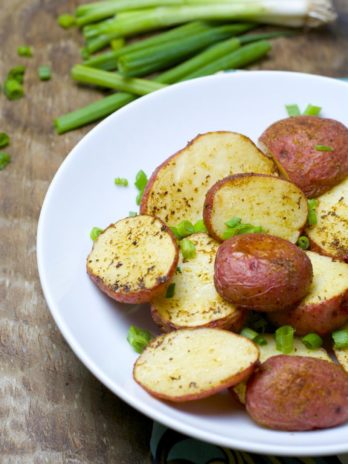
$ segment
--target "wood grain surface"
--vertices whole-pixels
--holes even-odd
[[[152,422],[113,395],[91,375],[78,360],[64,341],[51,317],[42,294],[36,264],[36,228],[41,206],[50,181],[69,151],[91,127],[61,136],[56,136],[51,126],[54,117],[95,100],[98,92],[76,87],[69,78],[70,66],[79,61],[80,35],[76,30],[64,31],[57,26],[56,18],[59,13],[73,10],[78,0],[0,0],[0,73],[2,82],[8,69],[17,64],[26,64],[28,69],[25,81],[26,97],[18,101],[10,102],[0,94],[0,130],[10,134],[12,141],[8,151],[12,156],[12,162],[0,175],[0,464],[43,463],[120,463],[132,464],[149,462],[149,440]],[[296,37],[276,40],[270,57],[253,68],[292,70],[335,76],[348,76],[348,0],[337,0],[336,5],[340,13],[338,24],[312,33],[302,32]],[[54,78],[48,82],[40,82],[37,76],[37,67],[42,64],[51,64]],[[17,46],[28,43],[34,47],[35,56],[31,59],[17,58]]]

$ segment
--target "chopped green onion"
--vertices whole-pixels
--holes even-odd
[[[308,225],[312,226],[317,224],[317,218],[316,209],[319,203],[320,202],[316,199],[309,199],[308,202],[308,216],[307,221]]]
[[[122,48],[125,44],[125,40],[123,38],[119,38],[111,41],[110,45],[111,45],[112,50],[116,51]]]
[[[8,146],[10,142],[10,138],[6,133],[2,132],[0,134],[0,148],[4,148]]]
[[[38,69],[38,75],[41,81],[46,81],[51,79],[51,68],[48,66],[40,66]]]
[[[94,241],[96,240],[103,231],[103,230],[97,227],[93,227],[90,233],[90,238]]]
[[[315,148],[315,150],[320,151],[327,152],[331,152],[335,150],[330,146],[322,145],[316,145]]]
[[[241,223],[241,218],[237,217],[234,217],[229,220],[225,222],[225,225],[230,228],[234,228],[235,227]]]
[[[136,197],[136,204],[139,205],[140,205],[141,201],[143,196],[144,190],[140,190],[142,191],[139,191]]]
[[[301,115],[301,113],[298,105],[294,104],[290,104],[285,106],[286,109],[289,117],[292,117]]]
[[[125,178],[118,178],[120,177],[114,179],[114,181],[115,185],[120,186],[127,187],[128,185],[128,180]]]
[[[305,236],[300,236],[298,240],[297,241],[297,246],[304,250],[307,250],[309,248],[310,244],[309,239]]]
[[[332,337],[334,341],[334,347],[338,349],[344,349],[348,348],[348,329],[342,329],[332,333]]]
[[[175,292],[175,286],[176,284],[174,283],[172,283],[168,286],[165,297],[168,298],[168,299],[173,297]]]
[[[4,152],[0,152],[0,170],[2,170],[11,162],[11,158],[9,154]]]
[[[260,233],[264,232],[264,229],[260,226],[254,226],[250,224],[238,224],[234,227],[228,227],[224,232],[222,235],[223,240],[226,240],[234,236],[249,233]]]
[[[196,249],[194,244],[193,243],[193,242],[186,238],[184,238],[184,239],[180,241],[180,246],[181,252],[185,260],[186,259],[190,259],[195,257],[196,253]]]
[[[182,220],[176,227],[176,229],[181,238],[184,238],[194,233],[194,227],[191,222],[187,220]]]
[[[4,84],[4,88],[3,89],[6,96],[9,100],[16,100],[22,98],[24,95],[24,89],[21,83],[17,80],[12,78],[8,78],[5,82]]]
[[[176,227],[173,226],[169,227],[169,228],[175,236],[176,238],[180,240],[181,238],[181,237]]]
[[[150,332],[134,326],[135,325],[131,325],[128,332],[127,339],[129,343],[137,353],[142,353],[152,338],[153,338]]]
[[[75,17],[69,14],[63,14],[58,17],[57,21],[60,26],[65,29],[69,28],[75,25]]]
[[[13,79],[17,81],[18,83],[22,84],[24,80],[24,76],[26,69],[27,68],[23,65],[18,65],[18,66],[11,68],[8,73],[7,78],[8,79]]]
[[[259,334],[253,341],[259,345],[262,346],[267,345],[268,343],[265,337],[264,336]]]
[[[134,217],[138,215],[138,213],[133,211],[129,211],[129,217]]]
[[[136,188],[140,191],[144,190],[146,186],[148,180],[146,175],[144,171],[142,170],[140,170],[136,175],[135,184]]]
[[[323,343],[323,341],[321,337],[317,334],[315,333],[309,333],[301,339],[303,344],[309,349],[317,349],[321,347]]]
[[[194,233],[205,233],[207,232],[207,228],[206,227],[203,219],[200,220],[199,220],[193,225],[194,231]]]
[[[286,325],[277,329],[275,333],[276,349],[281,352],[285,354],[290,354],[293,350],[294,334],[295,330],[290,326]]]
[[[30,46],[25,46],[25,45],[17,48],[17,52],[18,56],[25,57],[31,57],[33,56],[32,49]]]
[[[260,345],[265,345],[267,344],[267,340],[261,335],[252,329],[247,327],[243,328],[240,334],[241,335],[251,340]]]
[[[319,116],[320,113],[322,108],[321,107],[309,104],[303,113],[303,115]]]
[[[177,272],[181,274],[182,274],[182,271],[180,266],[177,266],[176,271]]]

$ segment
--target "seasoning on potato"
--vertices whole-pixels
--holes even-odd
[[[348,421],[348,376],[342,368],[334,363],[325,360],[306,357],[279,355],[270,358],[262,364],[258,370],[252,375],[247,384],[246,397],[246,407],[247,411],[254,421],[263,426],[277,430],[296,431],[301,431],[333,427]]]
[[[315,116],[297,116],[281,120],[274,123],[266,129],[259,139],[260,144],[266,152],[272,156],[282,174],[301,188],[308,198],[317,197],[336,185],[348,175],[348,128],[336,120],[322,118]]]
[[[286,240],[266,234],[255,233],[236,236],[224,242],[219,248],[216,256],[214,280],[217,291],[226,300],[243,308],[251,308],[257,311],[283,311],[300,301],[308,292],[312,281],[313,273],[311,263],[305,252]]]
[[[168,227],[159,219],[151,216],[140,215],[133,217],[129,217],[112,224],[96,238],[92,250],[87,259],[87,272],[100,289],[113,299],[123,303],[143,303],[148,302],[156,296],[165,292],[169,282],[176,270],[179,253],[175,237]]]

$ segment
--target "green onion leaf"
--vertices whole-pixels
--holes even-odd
[[[321,337],[317,334],[315,333],[309,333],[301,339],[303,344],[309,349],[317,349],[321,347],[323,343],[323,341]]]
[[[305,236],[300,236],[298,240],[297,241],[297,246],[304,250],[306,250],[308,249],[310,244],[309,239]]]
[[[186,238],[184,238],[184,239],[180,241],[180,246],[181,252],[185,260],[186,259],[190,259],[195,257],[196,253],[196,249],[194,244],[193,243],[193,242]]]
[[[152,338],[153,338],[150,332],[134,326],[135,325],[131,325],[128,332],[127,339],[129,343],[138,354],[142,353]]]
[[[207,228],[206,227],[203,219],[200,220],[199,220],[193,225],[194,231],[194,233],[205,233],[207,232]]]
[[[129,211],[129,217],[134,217],[138,215],[138,213],[133,211]]]
[[[253,341],[257,344],[261,346],[267,345],[268,343],[265,337],[264,336],[259,334]]]
[[[0,148],[4,148],[8,146],[10,142],[10,138],[6,133],[2,132],[0,134]]]
[[[148,180],[146,175],[144,171],[142,170],[140,170],[136,175],[135,184],[136,188],[140,191],[143,191],[145,188]]]
[[[308,202],[308,216],[307,221],[308,225],[312,226],[317,224],[317,218],[316,209],[319,203],[320,202],[316,199],[309,199]]]
[[[17,52],[18,56],[25,57],[31,57],[33,56],[32,49],[30,46],[26,46],[24,45],[17,48]]]
[[[237,217],[234,217],[229,220],[225,222],[225,225],[230,228],[234,228],[235,227],[241,223],[241,218]]]
[[[281,352],[285,354],[290,354],[293,350],[294,333],[295,331],[292,326],[286,325],[277,329],[275,333],[276,349]]]
[[[103,230],[97,227],[93,227],[91,231],[90,232],[90,237],[94,242],[98,237],[103,231]]]
[[[322,108],[321,107],[309,104],[308,105],[304,112],[303,111],[303,115],[319,116]]]
[[[261,335],[252,329],[248,327],[244,327],[246,328],[243,328],[240,334],[241,335],[251,340],[260,345],[266,345],[267,343],[267,341],[263,335]]]
[[[4,152],[0,152],[0,170],[2,170],[11,162],[11,158],[9,154]]]
[[[334,341],[334,347],[338,349],[343,349],[348,348],[348,329],[342,329],[332,333],[332,337]]]
[[[140,205],[144,191],[142,190],[140,191],[139,191],[136,197],[136,204],[139,205]]]
[[[125,178],[118,178],[120,177],[114,179],[114,181],[115,185],[120,186],[127,187],[128,185],[128,180]]]
[[[75,25],[75,17],[69,14],[63,14],[58,17],[57,21],[60,26],[65,29],[69,28]]]
[[[298,105],[294,104],[290,104],[285,106],[286,109],[289,117],[292,117],[301,115],[301,113]]]
[[[38,75],[41,81],[45,81],[50,80],[52,75],[51,70],[52,69],[48,66],[40,66],[38,69]]]
[[[169,228],[175,236],[176,238],[180,240],[181,238],[181,237],[176,227],[173,226],[169,227]]]
[[[176,229],[181,238],[184,238],[194,233],[194,228],[193,224],[190,221],[186,220],[182,220],[176,227]]]
[[[335,150],[330,146],[322,145],[321,145],[316,145],[315,148],[315,150],[325,152],[331,152]]]
[[[173,297],[175,292],[175,286],[176,284],[174,283],[172,283],[168,286],[165,297],[168,298],[168,299]]]
[[[18,80],[14,79],[10,78],[12,79],[7,79],[4,84],[4,88],[3,89],[6,96],[9,100],[16,100],[22,98],[24,95],[24,89],[22,85]]]
[[[89,59],[91,55],[90,54],[87,48],[84,47],[80,49],[80,54],[81,58],[85,61]]]
[[[26,71],[26,67],[23,65],[18,65],[18,66],[11,68],[8,73],[7,78],[9,80],[13,79],[17,81],[18,83],[23,84],[25,71]]]

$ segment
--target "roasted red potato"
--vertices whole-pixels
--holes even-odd
[[[226,241],[219,247],[215,262],[215,285],[218,292],[224,299],[240,307],[253,309],[259,311],[277,311],[281,312],[297,303],[308,293],[312,280],[313,275],[311,262],[302,250],[288,241],[269,235],[256,233],[236,236]]]
[[[235,385],[250,375],[258,361],[259,351],[256,345],[250,340],[225,330],[208,328],[186,329],[174,331],[156,338],[147,346],[135,363],[133,372],[134,378],[145,390],[155,397],[174,402],[181,402],[199,399],[210,396],[228,387]]]
[[[260,366],[256,372],[252,375],[247,384],[246,397],[246,409],[252,419],[260,425],[277,430],[296,431],[301,431],[333,427],[348,421],[348,376],[341,367],[331,362],[315,358],[279,355],[270,358]]]
[[[348,175],[348,129],[341,123],[335,120],[322,118],[314,116],[297,116],[281,120],[276,122],[266,129],[259,139],[260,145],[264,151],[272,156],[282,174],[301,188],[308,198],[312,198],[321,195],[336,185]],[[326,151],[319,148],[326,147]]]
[[[176,239],[171,231],[160,219],[146,215],[124,218],[112,225],[101,233],[94,243],[92,250],[87,259],[87,272],[100,289],[113,299],[123,303],[143,303],[148,302],[158,295],[164,293],[176,269],[179,255]]]
[[[311,332],[324,336],[339,328],[348,321],[348,264],[333,260],[334,259],[308,251],[306,253],[312,263],[313,271],[313,281],[308,295],[294,308],[287,311],[281,311],[268,314],[268,318],[276,325],[290,325],[294,327],[298,335],[304,335]]]
[[[151,311],[153,319],[165,332],[182,328],[207,327],[221,328],[240,331],[245,319],[245,312],[224,300],[217,292],[214,285],[214,261],[219,244],[205,233],[190,235],[190,241],[194,244],[196,251],[195,257],[185,261],[180,252],[178,268],[171,282],[175,286],[173,296],[169,298],[165,295],[157,296],[151,303]]]

